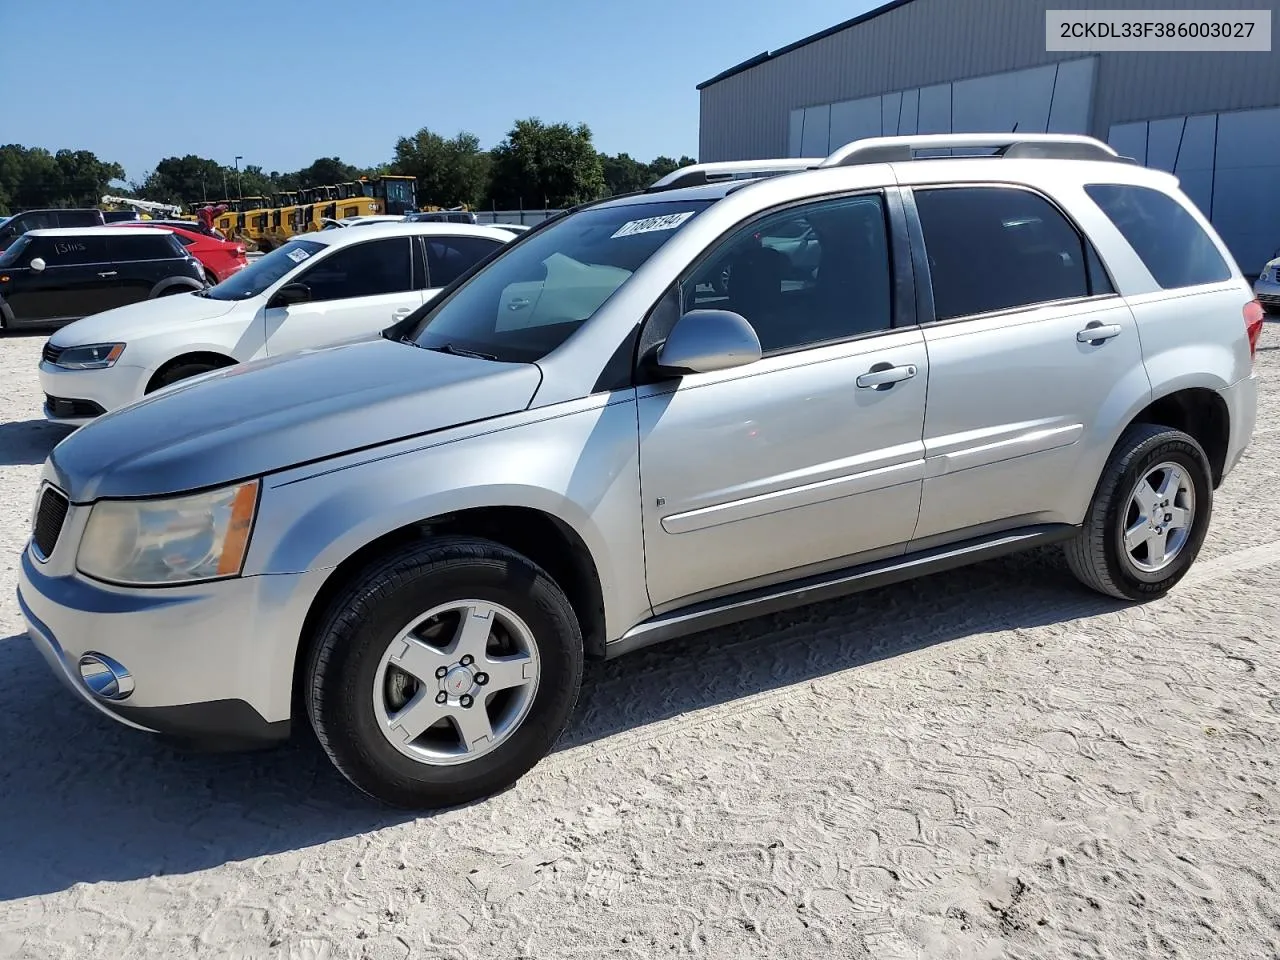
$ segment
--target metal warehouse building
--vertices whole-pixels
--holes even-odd
[[[1046,10],[1132,9],[1139,11],[1271,8],[1266,0],[1120,0],[1110,3],[1071,0],[898,0],[773,52],[762,53],[700,84],[700,161],[825,155],[843,143],[862,137],[922,133],[1032,131],[1086,133],[1110,142],[1120,153],[1176,174],[1185,190],[1215,224],[1247,275],[1255,275],[1280,245],[1280,48],[1273,42],[1271,52],[1047,52]]]

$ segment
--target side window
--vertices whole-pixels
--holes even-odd
[[[930,264],[936,319],[944,320],[1090,295],[1088,252],[1080,234],[1047,199],[1025,190],[1000,187],[964,187],[916,190],[914,194]]]
[[[108,245],[112,261],[120,262],[149,261],[171,259],[184,256],[184,250],[174,239],[172,234],[160,235],[141,233],[135,236],[112,236]]]
[[[1231,278],[1231,268],[1208,235],[1187,210],[1173,198],[1155,189],[1131,185],[1094,184],[1084,187],[1087,193],[1115,225],[1161,287],[1167,289],[1225,281]]]
[[[477,262],[487,256],[500,244],[496,241],[475,237],[443,237],[429,236],[425,238],[427,257],[429,284],[432,289],[446,286]]]
[[[791,208],[752,223],[731,236],[682,284],[683,309],[724,308],[741,314],[752,324],[767,354],[889,329],[892,324],[891,269],[883,198],[878,194],[835,199]]]
[[[325,301],[388,294],[412,290],[410,240],[400,237],[353,244],[340,249],[317,263],[298,278],[298,282],[305,284],[311,289],[311,301]]]
[[[43,258],[50,267],[110,262],[105,237],[48,236],[39,238],[37,251],[31,255]]]

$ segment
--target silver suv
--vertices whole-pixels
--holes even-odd
[[[1136,601],[1162,596],[1189,570],[1207,532],[1213,495],[1252,437],[1257,395],[1252,363],[1263,315],[1227,249],[1170,175],[1133,164],[1089,137],[1011,134],[876,139],[851,143],[825,158],[687,166],[644,191],[578,207],[524,234],[380,337],[228,368],[151,395],[95,421],[57,445],[45,466],[20,575],[20,600],[33,640],[73,689],[102,712],[139,729],[199,740],[274,741],[305,716],[337,768],[359,788],[394,805],[454,805],[510,786],[552,748],[576,705],[585,658],[610,657],[672,637],[1038,545],[1061,542],[1072,571],[1093,590]]]

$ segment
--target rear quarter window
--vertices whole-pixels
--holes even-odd
[[[1086,192],[1114,224],[1137,254],[1160,287],[1167,289],[1187,287],[1224,281],[1231,278],[1231,268],[1210,237],[1190,213],[1174,198],[1156,189],[1133,185],[1107,184],[1085,185]]]

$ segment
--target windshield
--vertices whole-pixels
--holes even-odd
[[[32,238],[26,235],[22,235],[12,242],[12,244],[0,254],[0,266],[11,266],[17,263],[23,252],[32,243]]]
[[[535,362],[556,348],[586,322],[630,276],[693,217],[707,207],[711,201],[666,201],[587,209],[542,228],[518,242],[469,279],[446,300],[429,308],[408,335],[418,347],[461,350],[511,362]]]
[[[327,245],[313,241],[295,239],[270,252],[222,282],[206,290],[203,295],[213,299],[228,301],[246,300],[260,294],[308,259],[323,250]]]

